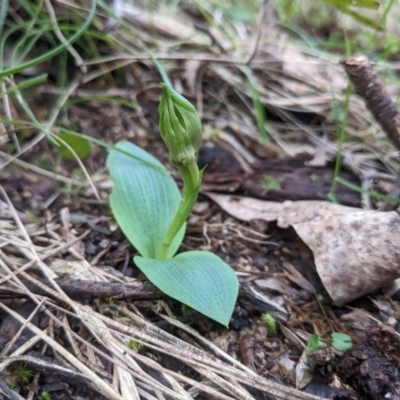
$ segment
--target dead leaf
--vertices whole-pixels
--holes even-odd
[[[187,60],[185,63],[185,70],[184,74],[186,78],[186,81],[189,87],[191,95],[195,95],[196,93],[196,82],[198,74],[198,70],[199,70],[202,64],[202,62],[198,60]]]
[[[311,294],[315,293],[314,292],[314,289],[310,283],[304,277],[292,264],[287,261],[283,261],[282,263],[283,269],[284,267],[284,272],[288,279],[298,286],[300,287],[307,292]]]
[[[285,338],[287,339],[289,343],[297,348],[302,351],[306,348],[306,344],[290,329],[286,327],[282,325],[281,324],[280,329]]]
[[[259,287],[270,291],[279,293],[285,295],[293,301],[299,301],[300,297],[300,293],[292,287],[284,283],[281,279],[271,278],[260,279],[253,282]]]
[[[317,270],[321,280],[335,304],[339,306],[382,287],[400,276],[400,248],[399,244],[400,230],[400,219],[396,212],[382,212],[371,210],[362,210],[321,201],[304,201],[280,203],[263,201],[244,197],[206,194],[222,208],[231,215],[241,220],[264,219],[268,221],[277,220],[280,227],[285,228],[292,226],[300,237],[313,252]]]
[[[166,37],[177,39],[185,39],[187,44],[209,47],[211,44],[211,38],[206,34],[194,28],[188,24],[178,19],[179,16],[150,12],[144,9],[138,8],[128,4],[124,4],[121,10],[121,15],[135,26],[144,28],[144,32],[155,30]]]
[[[295,375],[296,373],[296,388],[301,389],[307,386],[310,381],[312,380],[314,371],[316,364],[312,356],[308,356],[306,350],[304,350],[296,366]]]
[[[306,165],[314,167],[325,167],[328,161],[328,156],[327,139],[324,138],[325,140],[318,143],[315,150],[314,155],[312,160],[308,161],[305,162]]]
[[[288,353],[285,353],[279,357],[276,362],[280,373],[285,379],[294,384],[296,380],[295,377],[295,361],[291,360]]]
[[[285,81],[285,86],[298,96],[301,95],[308,96],[317,88],[326,88],[326,82],[330,82],[330,87],[334,90],[342,91],[346,88],[347,82],[336,65],[332,63],[322,62],[314,57],[304,53],[292,46],[280,46],[280,55],[283,62],[282,65],[283,78]]]
[[[263,219],[267,221],[272,221],[277,220],[277,217],[283,212],[283,203],[278,202],[264,201],[254,199],[246,197],[223,195],[219,195],[214,193],[206,192],[205,194],[216,203],[225,211],[237,219],[244,221],[249,221],[255,219]]]

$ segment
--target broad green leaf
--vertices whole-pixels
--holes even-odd
[[[308,345],[306,349],[307,356],[308,355],[312,355],[313,352],[325,346],[320,341],[320,339],[318,334],[311,334],[308,339]]]
[[[114,186],[110,198],[110,205],[114,216],[118,224],[128,239],[144,258],[156,258],[158,252],[161,248],[163,239],[171,221],[178,207],[181,197],[179,190],[174,180],[168,172],[156,169],[122,153],[117,150],[111,150],[107,159],[107,163]],[[116,148],[142,159],[150,164],[163,168],[162,164],[158,160],[141,148],[127,141],[117,143]],[[185,223],[170,246],[167,258],[173,257],[182,242],[186,226]]]
[[[138,256],[134,258],[135,263],[152,283],[169,296],[187,305],[223,325],[228,325],[237,298],[239,286],[236,275],[229,266],[213,253],[200,251],[191,251],[178,254],[174,259],[162,260],[148,259]]]
[[[81,136],[73,135],[69,133],[61,133],[57,136],[73,149],[78,157],[82,159],[86,157],[90,154],[91,150],[90,144],[88,140]],[[56,148],[62,157],[69,160],[75,159],[75,157],[71,151],[61,142],[57,141],[60,144]]]
[[[338,332],[334,332],[330,335],[332,339],[332,346],[337,350],[341,351],[345,351],[350,349],[353,347],[352,338],[348,335],[344,333]]]

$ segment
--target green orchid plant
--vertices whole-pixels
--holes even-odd
[[[176,254],[184,237],[187,219],[197,199],[204,170],[199,170],[196,160],[202,137],[202,126],[196,110],[192,104],[168,85],[162,84],[162,97],[159,107],[159,125],[160,133],[169,151],[169,161],[178,169],[183,181],[182,194],[168,171],[158,160],[141,148],[127,141],[119,142],[109,153],[107,163],[114,185],[110,198],[110,205],[114,216],[120,227],[128,239],[141,255],[134,256],[134,262],[150,281],[164,293],[224,325],[228,325],[237,298],[239,286],[237,278],[230,266],[213,253],[202,251],[189,251]]]

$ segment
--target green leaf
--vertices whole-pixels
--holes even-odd
[[[378,31],[383,31],[384,27],[380,23],[373,20],[349,8],[351,4],[345,0],[324,0],[324,2],[334,7],[344,13],[350,16],[355,20],[360,23]],[[377,8],[379,5],[379,3],[366,1],[362,1],[360,0],[358,5],[367,8]]]
[[[351,6],[356,7],[361,7],[371,9],[378,9],[380,5],[377,1],[373,0],[352,0],[351,2],[348,0],[325,0],[323,1],[337,8],[342,7],[347,7]]]
[[[262,189],[267,191],[270,190],[278,190],[282,188],[281,183],[277,179],[272,176],[271,176],[266,175],[261,178],[260,183]]]
[[[57,136],[73,149],[78,157],[82,159],[86,157],[90,154],[91,150],[90,144],[88,140],[81,136],[73,135],[69,133],[61,133]],[[60,144],[56,148],[62,157],[69,160],[76,158],[71,151],[61,142],[56,141]]]
[[[345,351],[350,349],[353,347],[352,338],[348,335],[344,333],[338,332],[333,332],[332,334],[331,332],[332,345],[335,349],[341,351]]]
[[[181,200],[181,196],[178,188],[171,175],[162,171],[163,167],[159,161],[140,147],[128,142],[119,142],[116,146],[117,150],[111,150],[107,160],[107,165],[114,183],[114,187],[110,196],[110,205],[114,216],[118,224],[128,239],[143,256],[149,258],[157,258],[158,253],[162,246],[163,239]],[[182,242],[186,226],[185,223],[172,242],[166,258],[172,258]],[[149,163],[144,164],[136,159],[122,153],[117,148]],[[160,168],[160,171],[154,168],[148,165],[154,165]]]
[[[148,259],[137,256],[133,260],[150,281],[162,291],[171,297],[183,303],[225,326],[228,325],[237,298],[239,286],[236,275],[229,266],[213,253],[198,251],[191,251],[178,254],[174,259],[162,260]]]
[[[308,345],[306,349],[307,356],[308,355],[312,355],[313,352],[325,346],[324,345],[324,344],[320,342],[320,339],[318,334],[311,334],[308,339]]]
[[[94,143],[110,151],[116,151],[120,153],[124,154],[129,157],[135,159],[143,164],[145,164],[149,167],[164,173],[169,174],[168,170],[162,165],[158,162],[156,164],[149,161],[136,156],[133,154],[125,151],[121,148],[117,148],[116,146],[108,144],[102,140],[70,130],[62,129],[62,131],[74,136],[81,136],[85,138],[88,142]],[[8,123],[13,121],[6,120]],[[22,121],[16,120],[17,123]],[[0,123],[2,120],[0,117]],[[151,160],[155,160],[152,157]]]
[[[400,200],[399,198],[391,197],[387,195],[373,191],[366,190],[361,187],[358,186],[351,183],[340,177],[335,177],[335,181],[351,189],[360,193],[365,193],[371,196],[372,197],[382,200],[395,203],[396,204],[400,204]]]
[[[31,67],[37,66],[45,61],[50,59],[54,57],[65,50],[81,36],[85,33],[92,21],[95,15],[98,1],[96,0],[91,0],[91,6],[88,14],[85,19],[85,21],[81,27],[64,43],[58,46],[53,48],[49,51],[43,54],[26,62],[22,63],[18,63],[18,65],[5,69],[0,68],[0,79],[6,76],[12,75]],[[8,4],[3,2],[2,2],[4,4]]]

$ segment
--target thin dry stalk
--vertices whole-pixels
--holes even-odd
[[[386,91],[381,82],[369,64],[367,56],[362,55],[340,61],[344,67],[347,74],[354,85],[356,93],[364,99],[368,108],[377,121],[382,127],[388,138],[399,151],[400,149],[400,115],[399,110]]]

